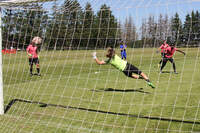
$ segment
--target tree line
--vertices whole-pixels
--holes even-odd
[[[168,15],[163,16],[161,13],[157,21],[155,20],[154,16],[149,16],[149,17],[146,21],[146,19],[143,20],[141,28],[141,40],[139,40],[143,42],[145,41],[147,45],[151,47],[156,46],[158,45],[160,41],[165,40],[169,41],[167,42],[169,43],[173,43],[177,45],[178,46],[187,46],[192,47],[199,46],[200,36],[200,13],[197,11],[192,11],[191,14],[187,14],[183,23],[180,18],[178,13],[174,13],[176,14],[170,18],[169,17]]]
[[[90,3],[86,3],[85,7],[81,7],[79,2],[76,0],[65,0],[62,5],[58,5],[54,2],[52,5],[51,10],[47,10],[39,3],[34,3],[16,7],[14,8],[7,8],[3,9],[2,26],[3,48],[8,48],[13,45],[16,48],[25,49],[35,35],[43,38],[42,49],[62,50],[67,49],[79,49],[83,48],[86,49],[105,48],[108,46],[118,47],[123,41],[130,47],[157,47],[164,40],[168,40],[169,43],[175,43],[181,46],[194,46],[198,45],[200,38],[200,15],[198,11],[193,11],[185,17],[184,23],[182,23],[177,12],[171,19],[168,15],[163,16],[161,13],[157,20],[154,16],[150,16],[142,21],[141,27],[135,27],[134,20],[131,15],[127,17],[124,23],[121,23],[113,14],[110,7],[105,4],[101,5],[100,9],[95,13]]]

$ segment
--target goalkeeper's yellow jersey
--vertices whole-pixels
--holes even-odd
[[[121,59],[119,56],[116,55],[114,56],[113,57],[106,60],[105,61],[105,62],[110,64],[116,68],[121,71],[125,71],[124,70],[126,67],[127,61]]]

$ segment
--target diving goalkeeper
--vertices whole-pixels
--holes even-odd
[[[133,65],[122,59],[117,55],[115,54],[115,50],[111,47],[110,46],[107,50],[107,52],[106,56],[108,59],[104,61],[100,61],[96,56],[96,52],[93,53],[93,58],[96,62],[97,64],[102,65],[106,64],[110,64],[116,68],[121,71],[127,76],[131,78],[138,79],[144,79],[147,83],[147,84],[153,88],[155,88],[155,87],[150,81],[148,77],[141,71],[136,67]],[[136,74],[133,74],[134,73]]]

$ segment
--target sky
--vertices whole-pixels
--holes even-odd
[[[91,3],[92,7],[95,12],[99,10],[102,4],[105,4],[109,6],[113,12],[113,15],[116,17],[123,23],[125,22],[126,17],[132,16],[133,19],[136,26],[136,27],[140,27],[142,22],[142,19],[147,18],[151,15],[157,17],[161,14],[163,15],[167,14],[169,17],[174,16],[176,12],[179,14],[182,21],[182,23],[185,19],[186,14],[191,13],[192,10],[196,11],[196,10],[200,11],[200,0],[78,0],[82,7],[84,7],[87,2]]]
[[[176,12],[178,13],[183,23],[185,19],[185,16],[193,10],[196,11],[197,9],[200,13],[200,0],[77,0],[80,4],[83,9],[88,1],[92,6],[93,10],[96,12],[100,9],[101,5],[105,4],[109,6],[110,7],[112,11],[114,16],[123,24],[124,23],[126,18],[130,16],[132,16],[134,22],[138,30],[141,25],[143,19],[147,18],[151,15],[155,17],[156,19],[161,13],[164,17],[166,14],[170,17],[174,16]],[[64,0],[52,0],[55,1],[59,4],[63,3]],[[45,7],[50,7],[47,2],[46,4],[45,2]],[[19,1],[23,1],[25,0],[21,0]]]

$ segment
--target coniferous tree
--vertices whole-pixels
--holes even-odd
[[[173,18],[172,16],[171,25],[171,29],[172,35],[171,40],[172,38],[171,43],[176,43],[178,46],[180,42],[182,37],[181,38],[182,32],[182,23],[179,17],[178,13],[177,12]]]
[[[34,3],[30,4],[24,5],[18,9],[12,9],[6,10],[5,15],[3,19],[3,29],[6,30],[2,32],[4,32],[3,35],[5,38],[7,35],[7,43],[14,42],[15,42],[16,45],[13,47],[18,48],[25,49],[28,44],[29,44],[31,40],[34,36],[38,36],[42,37],[44,36],[45,26],[47,19],[47,12],[43,10],[43,7],[37,3]],[[19,10],[22,9],[24,10]],[[25,10],[28,9],[30,10]],[[4,35],[7,34],[6,36]]]
[[[95,20],[96,21],[96,25],[98,30],[97,39],[98,39],[96,45],[97,47],[101,47],[114,46],[115,44],[116,37],[118,25],[117,21],[109,7],[105,4],[103,4],[100,9],[97,13],[97,16]]]
[[[196,18],[196,31],[195,29],[196,34],[196,38],[197,44],[199,43],[200,39],[200,15],[199,11],[196,11],[196,16],[195,14]]]
[[[190,14],[187,14],[185,20],[183,27],[183,43],[186,43],[184,44],[189,43],[187,42],[191,40],[190,39],[191,25],[191,18]]]
[[[84,47],[85,46],[86,48],[91,47],[89,48],[93,47],[96,42],[96,39],[94,39],[96,35],[95,31],[94,28],[95,30],[94,24],[95,26],[94,18],[95,20],[95,16],[94,11],[93,11],[90,3],[87,3],[85,7],[85,10],[83,14],[83,37],[82,42]]]

